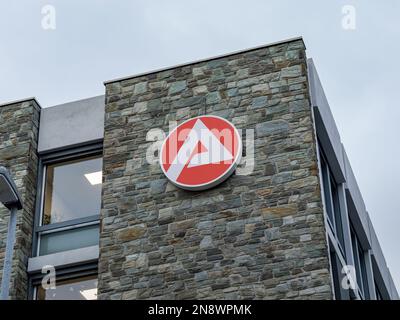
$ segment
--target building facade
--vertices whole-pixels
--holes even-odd
[[[347,157],[313,62],[307,58],[303,39],[298,38],[161,70],[105,82],[105,95],[42,109],[34,98],[0,105],[0,163],[11,171],[23,195],[24,209],[19,212],[16,243],[14,249],[11,298],[16,299],[239,299],[398,299],[398,295]],[[209,190],[189,191],[180,189],[169,182],[154,159],[165,136],[175,124],[200,115],[215,115],[231,121],[242,133],[244,149],[242,162],[234,174],[221,184]],[[0,265],[4,252],[8,213],[3,206],[0,210]],[[56,288],[52,290],[50,278],[55,272]],[[348,272],[355,283],[345,281]]]

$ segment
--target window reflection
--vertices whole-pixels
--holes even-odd
[[[36,296],[37,300],[97,300],[97,276],[89,276],[87,277],[75,278],[75,279],[57,282],[55,289],[49,289],[45,290],[42,286],[37,286],[37,294]]]
[[[44,225],[71,220],[88,216],[99,214],[101,203],[101,183],[102,157],[73,161],[60,164],[48,165],[46,172],[44,208],[42,223]]]

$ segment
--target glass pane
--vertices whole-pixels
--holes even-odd
[[[37,290],[36,299],[39,300],[97,300],[97,276],[92,276],[88,277],[77,278],[72,280],[61,281],[56,283],[56,289],[45,289],[41,286],[37,286]]]
[[[337,300],[350,300],[350,294],[349,290],[344,289],[342,285],[341,284],[343,278],[342,267],[340,260],[336,252],[332,251],[330,253],[330,260],[332,271],[335,296],[336,301]],[[333,246],[330,242],[329,244],[332,249]]]
[[[99,241],[99,225],[94,225],[68,230],[55,232],[41,235],[40,238],[40,246],[39,255],[44,255],[69,250],[96,245],[98,245]]]
[[[329,175],[328,177],[329,171],[327,165],[323,158],[321,156],[321,167],[323,182],[324,196],[327,214],[330,221],[333,225],[333,211],[331,199],[330,188],[330,184]]]
[[[369,299],[368,282],[366,269],[365,260],[365,253],[359,242],[358,243],[358,249],[360,265],[361,269],[361,273],[363,289],[363,293],[366,299]]]
[[[88,216],[100,214],[101,198],[102,176],[102,157],[97,157],[84,160],[78,160],[57,164],[47,166],[46,174],[45,189],[44,206],[42,224],[44,225],[71,220]]]
[[[362,282],[361,269],[359,257],[357,239],[355,234],[352,230],[351,233],[352,239],[353,257],[355,265],[356,277],[357,283],[362,293],[363,291],[363,286]]]
[[[345,255],[344,249],[345,249],[344,237],[343,232],[343,226],[342,222],[340,206],[339,197],[338,191],[336,183],[333,178],[332,176],[331,179],[331,186],[332,198],[333,202],[335,219],[336,235],[340,243],[343,255]]]
[[[341,297],[341,289],[340,276],[336,259],[336,256],[334,252],[330,252],[330,259],[332,271],[334,288],[335,296],[338,301]]]

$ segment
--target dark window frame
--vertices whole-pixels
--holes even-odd
[[[325,210],[327,214],[327,218],[328,226],[332,232],[335,238],[342,255],[346,259],[345,243],[344,236],[344,229],[342,217],[342,212],[343,208],[340,207],[340,202],[338,190],[338,184],[332,173],[329,163],[322,148],[319,146],[320,165],[322,178],[323,188],[323,195],[325,202]],[[336,189],[332,190],[332,185],[334,185]]]
[[[361,298],[365,300],[370,299],[368,283],[368,279],[365,262],[365,258],[366,250],[363,248],[353,225],[350,225],[350,229],[352,246],[354,263],[354,267],[356,272],[356,279],[358,292]]]
[[[85,217],[46,225],[42,225],[41,220],[43,212],[46,170],[47,165],[54,164],[60,164],[68,161],[88,158],[92,156],[103,156],[103,144],[100,142],[96,142],[78,147],[74,147],[40,155],[39,159],[37,191],[33,232],[32,253],[34,257],[39,256],[40,236],[43,233],[51,233],[66,230],[70,230],[79,228],[90,225],[100,224],[100,215],[93,215]]]
[[[103,156],[103,144],[101,140],[90,143],[45,153],[39,154],[37,188],[32,243],[32,257],[36,257],[39,250],[38,243],[39,232],[46,231],[51,232],[51,230],[62,227],[73,227],[82,223],[100,223],[100,216],[96,215],[85,217],[80,219],[76,219],[66,222],[54,223],[54,226],[50,225],[41,226],[41,220],[43,204],[44,181],[44,171],[46,165],[76,159],[93,156]],[[85,276],[98,274],[98,261],[84,262],[71,266],[60,266],[56,268],[56,276],[58,281],[72,279]],[[28,287],[28,299],[36,299],[35,287],[40,284],[45,275],[39,272],[30,274]]]
[[[330,261],[332,280],[333,288],[335,300],[351,300],[355,299],[355,297],[352,290],[344,290],[341,285],[343,280],[345,276],[342,272],[343,266],[339,256],[337,250],[333,244],[331,238],[328,241],[329,263]]]

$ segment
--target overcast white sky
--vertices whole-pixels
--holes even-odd
[[[10,1],[0,0],[0,103],[33,96],[45,107],[104,93],[103,81],[190,61],[298,36],[303,36],[309,57],[313,57],[354,171],[388,263],[398,288],[400,288],[400,232],[399,171],[400,109],[399,104],[400,0],[343,1],[339,0],[322,1],[318,0],[239,1],[231,0],[192,1],[162,0],[124,1],[88,0]],[[56,30],[42,29],[42,6],[52,4],[56,11]],[[343,5],[353,5],[356,10],[356,30],[346,30],[342,28]]]

